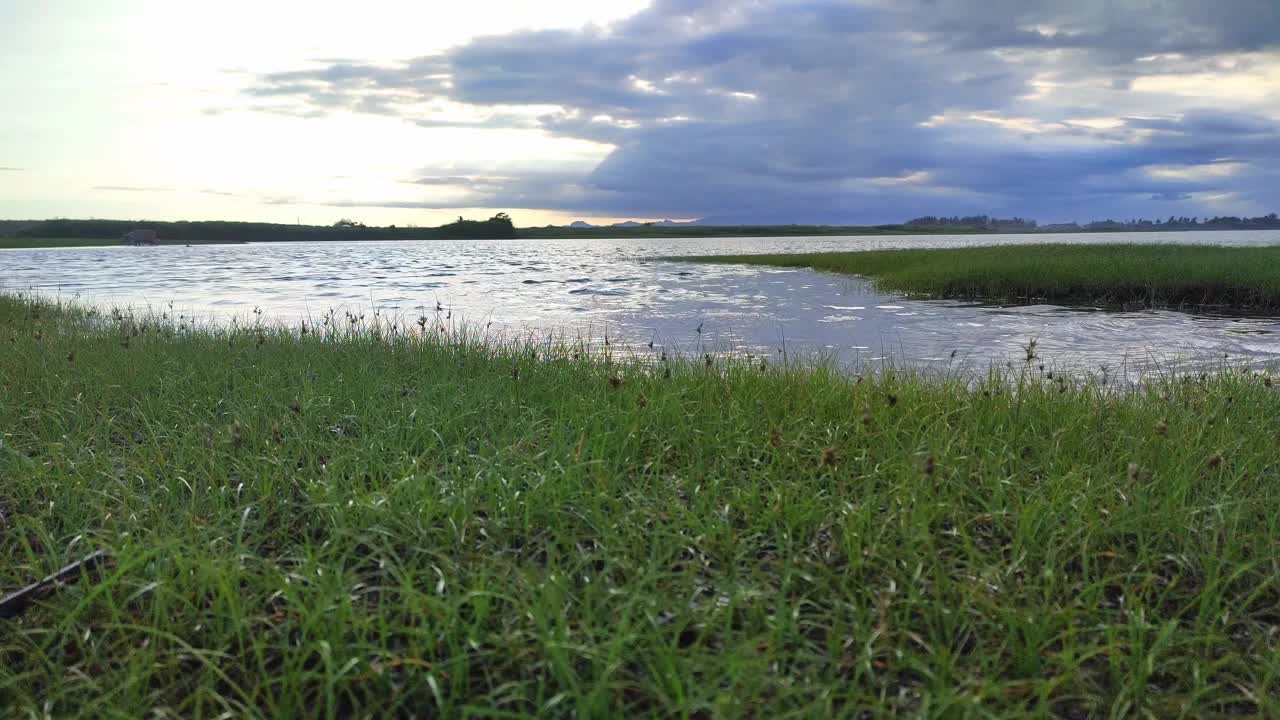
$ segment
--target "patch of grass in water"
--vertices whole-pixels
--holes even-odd
[[[1084,384],[1033,369],[967,381],[894,372],[858,377],[720,359],[644,364],[575,357],[571,348],[491,344],[414,325],[395,331],[342,317],[301,328],[192,329],[185,321],[99,314],[0,297],[0,589],[14,589],[100,547],[116,559],[101,581],[66,586],[17,620],[0,621],[0,697],[14,713],[136,715],[144,707],[179,715],[293,716],[500,715],[838,716],[860,714],[1046,716],[1267,714],[1280,688],[1279,396],[1268,378],[1237,372],[1159,379],[1131,391]]]
[[[809,254],[708,256],[670,259],[706,262],[813,268],[819,270],[867,276],[885,291],[917,294],[938,298],[986,300],[1014,303],[1087,303],[1112,306],[1218,308],[1271,312],[1280,311],[1280,247],[1240,247],[1116,244],[1087,245],[1067,244],[1042,244],[951,249],[918,249]]]

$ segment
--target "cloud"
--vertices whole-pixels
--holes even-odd
[[[92,187],[93,190],[116,192],[173,192],[175,188],[163,187],[130,186],[108,185],[98,185]]]
[[[587,173],[496,173],[493,168],[426,170],[418,181],[428,196],[412,207],[521,207],[648,216],[708,216],[730,222],[885,222],[919,214],[989,212],[1038,216],[1047,220],[1167,213],[1171,201],[1199,212],[1258,212],[1280,204],[1276,167],[1280,158],[1280,101],[1263,89],[1280,80],[1280,3],[1268,0],[902,0],[734,2],[727,0],[655,0],[647,10],[612,26],[488,36],[442,53],[387,66],[345,61],[262,75],[245,91],[259,110],[307,116],[349,111],[399,117],[424,127],[539,128],[548,134],[611,144],[613,152]],[[1152,174],[1148,167],[1205,167],[1228,161],[1238,168],[1233,173]]]

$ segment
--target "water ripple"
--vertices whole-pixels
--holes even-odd
[[[0,250],[0,288],[41,290],[101,303],[157,307],[172,300],[177,311],[217,318],[244,317],[256,306],[282,321],[294,321],[327,309],[383,307],[391,314],[433,313],[438,303],[457,320],[466,317],[513,332],[553,332],[610,339],[620,347],[696,353],[730,350],[763,354],[822,352],[847,360],[879,358],[929,365],[963,361],[975,367],[1021,360],[1026,342],[1035,337],[1042,362],[1117,367],[1158,358],[1249,358],[1259,363],[1280,362],[1280,319],[1157,311],[1115,312],[1093,308],[1045,306],[1007,307],[976,303],[918,301],[877,291],[864,280],[794,269],[654,261],[657,256],[819,251],[1046,242],[1162,242],[1280,245],[1280,232],[1207,233],[1080,236],[741,238],[644,240],[432,241],[423,242],[293,243],[185,247]]]

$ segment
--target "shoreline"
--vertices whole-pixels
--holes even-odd
[[[604,228],[598,228],[545,232],[540,228],[518,228],[516,238],[441,238],[437,237],[407,238],[309,238],[302,240],[279,239],[246,241],[200,240],[163,240],[154,246],[241,245],[245,244],[297,242],[304,243],[426,242],[466,240],[501,241],[542,240],[618,240],[627,239],[692,240],[724,238],[780,239],[850,237],[918,237],[925,238],[954,236],[977,237],[1032,236],[1092,236],[1122,234],[1144,235],[1161,233],[1193,234],[1205,232],[1253,233],[1258,232],[1280,233],[1276,228],[1244,228],[1160,229],[1110,229],[1052,232],[1018,232],[963,229],[929,230],[880,230],[873,228],[825,228],[816,226],[797,232],[760,233],[758,228],[741,228],[704,226],[704,233],[672,231],[668,228],[655,228],[651,231],[627,229],[606,232]],[[129,247],[117,239],[95,238],[34,238],[0,237],[0,250],[107,247]]]

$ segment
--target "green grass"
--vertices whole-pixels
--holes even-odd
[[[126,717],[645,716],[1201,717],[1280,714],[1280,395],[1267,379],[1241,371],[1154,380],[1134,390],[1076,382],[1029,364],[1005,377],[953,378],[883,371],[860,379],[827,369],[763,367],[758,360],[643,363],[576,356],[572,346],[490,344],[452,332],[415,337],[339,317],[317,329],[192,329],[186,318],[134,319],[0,297],[0,589],[14,589],[100,547],[116,559],[100,580],[64,586],[17,620],[0,620],[0,706],[16,717]]]
[[[1280,247],[1236,247],[1126,244],[1102,245],[1043,244],[952,249],[923,249],[780,255],[710,256],[672,259],[805,268],[868,276],[883,290],[945,298],[989,300],[1012,302],[1090,303],[1117,306],[1172,307],[1218,306],[1245,310],[1280,311]]]

